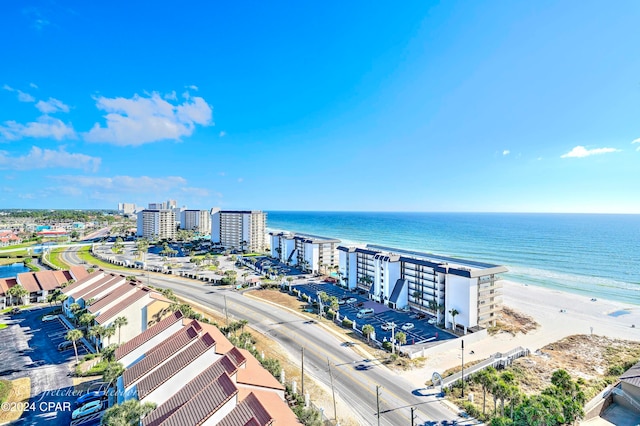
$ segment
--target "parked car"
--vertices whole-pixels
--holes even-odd
[[[65,340],[66,341],[62,341],[58,346],[58,351],[64,351],[73,347],[73,343],[74,342]]]
[[[396,325],[392,322],[386,322],[381,326],[382,330],[387,331],[392,329]]]
[[[346,300],[344,299],[340,299],[338,302],[339,305],[344,305],[346,304]]]
[[[104,391],[92,391],[79,397],[76,401],[76,406],[81,406],[90,402],[105,399],[106,395]]]
[[[21,312],[20,308],[16,307],[15,307],[11,310],[11,314],[16,315],[14,314],[19,314]]]
[[[82,417],[98,412],[102,410],[102,400],[96,400],[85,404],[79,408],[73,411],[72,415],[72,419],[76,419]]]
[[[435,325],[437,321],[436,318],[430,318],[427,322],[429,323],[427,324]]]
[[[357,299],[352,297],[346,299],[346,303],[349,304],[356,303],[357,301]]]
[[[58,315],[46,315],[42,317],[42,321],[45,322],[53,321],[57,319],[58,319]]]
[[[413,323],[406,323],[401,327],[403,331],[407,331],[411,330],[415,327]]]

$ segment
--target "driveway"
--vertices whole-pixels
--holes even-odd
[[[19,314],[13,316],[1,315],[0,320],[10,326],[0,331],[0,361],[0,378],[11,380],[28,376],[31,380],[31,397],[29,407],[15,424],[24,425],[41,425],[52,421],[54,425],[69,424],[76,397],[73,393],[72,372],[75,358],[73,349],[62,352],[57,351],[57,344],[65,339],[66,329],[60,320],[42,322],[40,318],[50,312],[51,307],[24,310]],[[79,356],[87,351],[80,345]]]

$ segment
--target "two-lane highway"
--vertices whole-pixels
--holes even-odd
[[[418,425],[431,421],[452,420],[458,417],[434,397],[415,395],[412,385],[375,360],[365,360],[352,348],[344,346],[343,341],[320,325],[307,323],[307,319],[288,310],[243,295],[237,291],[205,285],[200,282],[167,275],[151,274],[149,278],[151,284],[160,288],[170,288],[177,295],[224,313],[225,297],[228,313],[235,318],[248,320],[252,328],[279,343],[288,353],[290,361],[300,366],[300,348],[305,347],[305,373],[329,388],[330,380],[327,364],[327,358],[333,366],[334,385],[337,395],[354,413],[362,424],[377,424],[376,407],[376,386],[381,385],[380,425],[411,425],[411,407],[415,407]],[[72,248],[63,255],[66,262],[76,264],[81,263]],[[133,269],[131,275],[137,275]]]

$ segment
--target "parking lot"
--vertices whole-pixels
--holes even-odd
[[[73,347],[64,351],[57,351],[58,344],[64,341],[67,329],[59,319],[44,322],[40,319],[51,312],[52,308],[32,308],[15,315],[0,315],[0,320],[9,326],[0,331],[0,358],[2,362],[0,366],[0,378],[11,380],[28,376],[31,380],[31,392],[30,407],[15,424],[23,425],[42,424],[49,421],[53,424],[69,424],[77,395],[73,394],[73,384],[71,376],[75,362],[75,357]],[[79,356],[88,352],[79,341],[78,350]]]
[[[341,300],[345,301],[350,298],[354,298],[356,302],[340,304],[339,313],[341,317],[345,316],[351,320],[355,320],[357,328],[361,331],[364,324],[371,324],[375,329],[376,341],[387,341],[391,340],[392,333],[391,329],[383,330],[382,326],[386,323],[391,322],[396,324],[395,333],[403,331],[407,338],[406,345],[422,345],[455,338],[453,335],[428,323],[429,317],[418,319],[416,313],[395,311],[384,305],[370,300],[364,295],[347,290],[331,283],[321,283],[315,282],[306,284],[299,284],[291,287],[299,290],[317,300],[317,294],[322,291]],[[374,309],[374,314],[365,318],[357,318],[358,311],[367,308]],[[413,324],[413,328],[406,330],[401,329],[407,323]]]

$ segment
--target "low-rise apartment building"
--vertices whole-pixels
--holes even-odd
[[[306,234],[283,232],[270,232],[270,246],[271,256],[286,264],[298,267],[306,272],[321,273],[327,273],[338,265],[339,258],[337,248],[341,240]]]
[[[260,211],[239,210],[233,211],[225,211],[214,209],[211,212],[211,242],[226,249],[263,253],[266,249],[266,221],[267,213]]]
[[[27,272],[18,274],[14,277],[4,278],[0,279],[0,310],[12,303],[39,303],[47,301],[47,296],[55,290],[61,288],[68,282],[82,279],[89,275],[84,267],[78,266],[74,266],[68,270],[60,271],[55,271],[45,270],[37,272]],[[20,301],[12,300],[8,293],[9,289],[16,285],[20,285],[29,293]]]
[[[485,327],[495,324],[496,316],[502,305],[500,274],[508,271],[506,267],[491,264],[418,252],[371,245],[364,246],[339,247],[339,275],[342,283],[351,289],[360,288],[366,290],[370,298],[393,308],[409,308],[415,311],[429,313],[444,321],[447,327],[457,326],[464,330]]]

